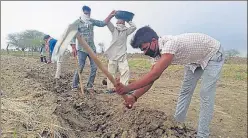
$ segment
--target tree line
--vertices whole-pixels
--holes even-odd
[[[33,54],[33,52],[38,52],[41,45],[44,43],[43,38],[45,34],[44,33],[37,30],[24,30],[26,31],[14,33],[8,34],[7,39],[7,49],[6,47],[7,52],[10,47],[13,47],[19,50],[23,51],[24,57],[25,55],[25,51],[27,50],[32,52],[32,56]],[[240,52],[235,49],[230,49],[225,51],[225,54],[227,58],[231,57],[235,57],[240,55]],[[98,45],[100,49],[100,53],[104,53],[105,49],[105,46],[103,42],[100,42]]]
[[[7,39],[7,49],[6,47],[7,53],[10,47],[15,48],[17,49],[15,50],[19,50],[23,51],[24,57],[25,55],[25,51],[27,50],[32,52],[32,56],[33,54],[33,52],[38,52],[41,45],[44,43],[43,38],[45,34],[42,32],[35,30],[26,30],[22,32],[12,33],[8,34]]]

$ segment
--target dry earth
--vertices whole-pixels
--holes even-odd
[[[73,58],[68,58],[63,66],[63,75],[57,84],[54,79],[54,75],[56,67],[55,64],[46,64],[40,63],[38,58],[17,57],[5,55],[1,57],[1,89],[2,93],[1,100],[1,113],[2,137],[26,137],[30,138],[49,137],[54,136],[58,138],[92,138],[123,138],[127,137],[134,138],[154,138],[167,137],[171,138],[176,137],[195,137],[195,130],[197,127],[197,123],[199,111],[199,85],[194,93],[187,117],[186,126],[174,124],[170,118],[174,114],[178,94],[183,76],[183,67],[177,66],[172,66],[164,72],[160,79],[156,81],[152,89],[143,96],[139,100],[131,110],[124,108],[122,100],[119,95],[102,93],[106,88],[101,83],[104,77],[99,69],[97,75],[95,82],[95,93],[85,94],[85,96],[81,96],[77,93],[71,91],[71,82],[74,70],[76,66]],[[228,64],[224,67],[221,80],[218,83],[214,116],[211,125],[211,137],[247,138],[247,75],[247,66],[243,62],[236,65],[232,64]],[[146,73],[148,69],[141,66],[131,66],[131,77],[137,79]],[[85,84],[89,74],[89,67],[87,64],[82,75]],[[130,62],[137,60],[139,61],[141,57],[131,56]]]

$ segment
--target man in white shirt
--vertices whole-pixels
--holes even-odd
[[[121,19],[118,19],[115,27],[110,21],[115,14],[115,11],[112,11],[109,16],[111,18],[106,18],[109,19],[104,21],[107,23],[107,26],[110,31],[112,35],[112,40],[110,46],[106,51],[105,53],[109,61],[108,64],[108,71],[115,77],[117,72],[119,71],[121,75],[120,77],[120,81],[124,84],[127,85],[129,80],[129,68],[127,58],[127,37],[131,34],[136,30],[136,28],[135,24],[131,21],[130,21],[127,23],[131,26],[130,27],[126,27],[125,25],[125,21]],[[107,93],[112,93],[114,89],[114,87],[112,83],[111,83],[109,79],[107,79],[107,89],[108,87]]]
[[[153,66],[150,72],[149,72],[140,79],[126,86],[119,82],[116,86],[116,92],[119,94],[126,94],[131,91],[135,90],[135,92],[128,96],[127,100],[125,102],[126,106],[132,106],[137,100],[141,96],[150,89],[155,80],[157,80],[166,68],[171,64],[177,64],[185,66],[185,71],[184,78],[177,105],[174,117],[176,121],[181,122],[185,121],[188,108],[194,91],[198,80],[202,77],[200,93],[200,113],[199,117],[197,137],[201,138],[205,138],[209,137],[209,126],[213,116],[216,87],[217,80],[220,78],[221,71],[224,63],[224,52],[221,46],[220,42],[209,36],[204,34],[198,33],[189,33],[173,36],[166,36],[159,38],[157,34],[154,30],[147,26],[146,26],[139,29],[132,40],[131,44],[133,48],[140,48],[144,53],[144,54],[154,58],[156,62]]]

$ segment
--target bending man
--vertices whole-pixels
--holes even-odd
[[[129,95],[126,101],[126,105],[133,105],[137,100],[141,96],[150,89],[153,83],[160,77],[163,72],[171,63],[185,66],[185,71],[184,78],[177,104],[176,111],[174,116],[176,121],[181,122],[185,121],[188,108],[194,91],[198,80],[202,77],[201,87],[200,92],[200,112],[198,126],[198,131],[197,136],[203,138],[209,137],[209,126],[212,119],[214,108],[214,104],[217,80],[220,78],[222,67],[224,63],[224,53],[222,48],[220,42],[209,36],[204,34],[196,33],[188,33],[175,36],[166,36],[159,38],[156,32],[151,28],[146,26],[139,29],[136,33],[131,43],[133,48],[139,48],[146,55],[154,58],[158,60],[153,66],[150,72],[149,72],[140,79],[126,86],[120,83],[116,87],[117,93],[121,94],[125,94],[131,91],[136,90],[133,94]]]

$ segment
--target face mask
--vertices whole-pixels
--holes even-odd
[[[123,24],[117,24],[117,27],[122,27],[122,28],[126,26]]]
[[[150,45],[146,51],[145,55],[149,56],[153,58],[159,55],[160,55],[159,50],[159,49],[156,44],[154,49],[156,50],[153,50],[149,47],[151,47],[151,43]]]
[[[90,15],[87,15],[83,13],[85,12],[81,12],[81,19],[84,21],[90,20]]]

